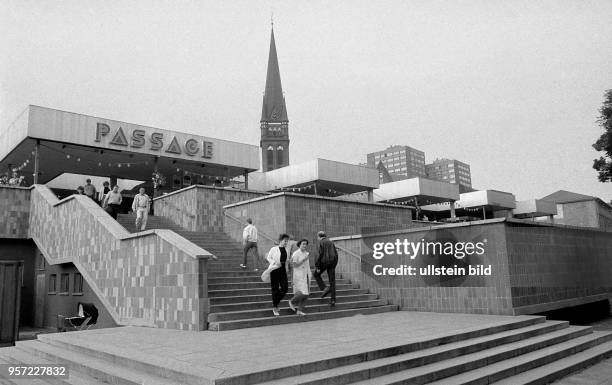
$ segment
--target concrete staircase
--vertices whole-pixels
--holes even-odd
[[[244,270],[239,266],[242,262],[242,249],[240,245],[224,233],[218,232],[199,233],[187,231],[163,217],[149,216],[146,229],[169,229],[173,231],[215,255],[219,259],[209,262],[208,283],[208,292],[211,308],[208,317],[208,329],[218,331],[333,318],[352,316],[358,314],[371,314],[398,310],[398,305],[389,305],[386,301],[340,277],[336,282],[337,299],[335,307],[329,307],[329,296],[325,300],[320,298],[321,293],[313,279],[311,289],[311,294],[306,306],[306,316],[298,318],[288,305],[289,293],[279,305],[281,317],[274,317],[272,313],[271,293],[269,284],[261,281],[260,272]],[[118,215],[118,222],[129,231],[135,232],[135,215]]]
[[[145,353],[137,354],[129,348],[135,342],[127,339],[122,347],[108,347],[100,340],[100,346],[90,346],[79,338],[66,340],[52,334],[39,336],[39,340],[18,342],[16,347],[0,349],[0,363],[21,364],[61,364],[70,367],[70,378],[66,380],[49,379],[27,382],[31,384],[96,384],[107,383],[127,385],[144,384],[221,384],[225,385],[268,384],[307,384],[311,385],[372,384],[513,384],[546,384],[593,363],[612,354],[612,332],[594,332],[590,327],[570,326],[564,321],[547,321],[542,317],[517,318],[499,325],[483,327],[432,336],[415,342],[394,345],[374,344],[360,351],[339,350],[336,355],[323,359],[312,354],[305,354],[298,364],[284,364],[279,367],[255,368],[237,375],[216,374],[212,377],[191,364],[174,360],[170,357],[151,356]],[[279,350],[278,354],[296,354]],[[408,329],[397,332],[409,333]]]

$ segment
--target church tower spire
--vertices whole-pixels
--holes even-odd
[[[282,88],[274,34],[273,26],[272,24],[267,72],[260,124],[261,134],[262,167],[263,171],[268,171],[289,165],[289,149],[288,120],[286,106]]]

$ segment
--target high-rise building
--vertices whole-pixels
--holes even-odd
[[[471,179],[470,165],[456,160],[443,158],[441,159],[437,159],[430,164],[425,165],[426,174],[428,178],[451,183],[455,183],[468,188],[472,188]]]
[[[417,177],[426,177],[425,166],[425,156],[424,152],[408,146],[402,146],[396,145],[391,146],[384,150],[367,154],[367,163],[368,167],[381,169],[380,166],[382,164],[393,180],[398,180]],[[381,183],[383,180],[383,174],[381,171]]]
[[[288,122],[287,111],[281,83],[279,67],[275,43],[274,32],[272,27],[265,90],[263,100],[261,120],[260,119],[261,139],[260,144],[262,155],[262,168],[264,172],[287,166],[289,163],[289,147]]]

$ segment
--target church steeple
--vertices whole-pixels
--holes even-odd
[[[262,166],[263,171],[268,171],[289,165],[289,144],[287,111],[281,83],[273,26],[272,27],[266,81],[262,107],[262,113],[260,123],[261,134]]]
[[[265,89],[262,110],[261,122],[275,123],[288,122],[286,107],[282,89],[279,66],[278,61],[273,27],[272,26],[268,63]]]

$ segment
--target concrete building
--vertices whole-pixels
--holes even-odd
[[[540,199],[556,203],[557,209],[557,214],[553,216],[554,223],[573,226],[599,228],[606,230],[612,230],[612,206],[597,197],[562,190],[555,192]]]
[[[393,145],[387,148],[387,149],[367,154],[367,163],[368,167],[380,169],[380,164],[384,167],[394,180],[399,180],[418,177],[426,177],[425,166],[425,156],[424,152],[408,146]],[[383,182],[383,176],[381,172],[381,182]]]
[[[280,75],[273,28],[272,28],[271,37],[266,82],[262,108],[262,113],[260,122],[261,138],[260,144],[262,155],[262,168],[264,172],[287,166],[289,163],[289,149],[288,120],[287,111],[281,83]]]
[[[450,183],[456,183],[460,185],[471,189],[472,185],[471,178],[470,166],[463,162],[453,159],[441,158],[443,159],[437,159],[431,163],[425,165],[426,174],[428,178],[442,181]]]

